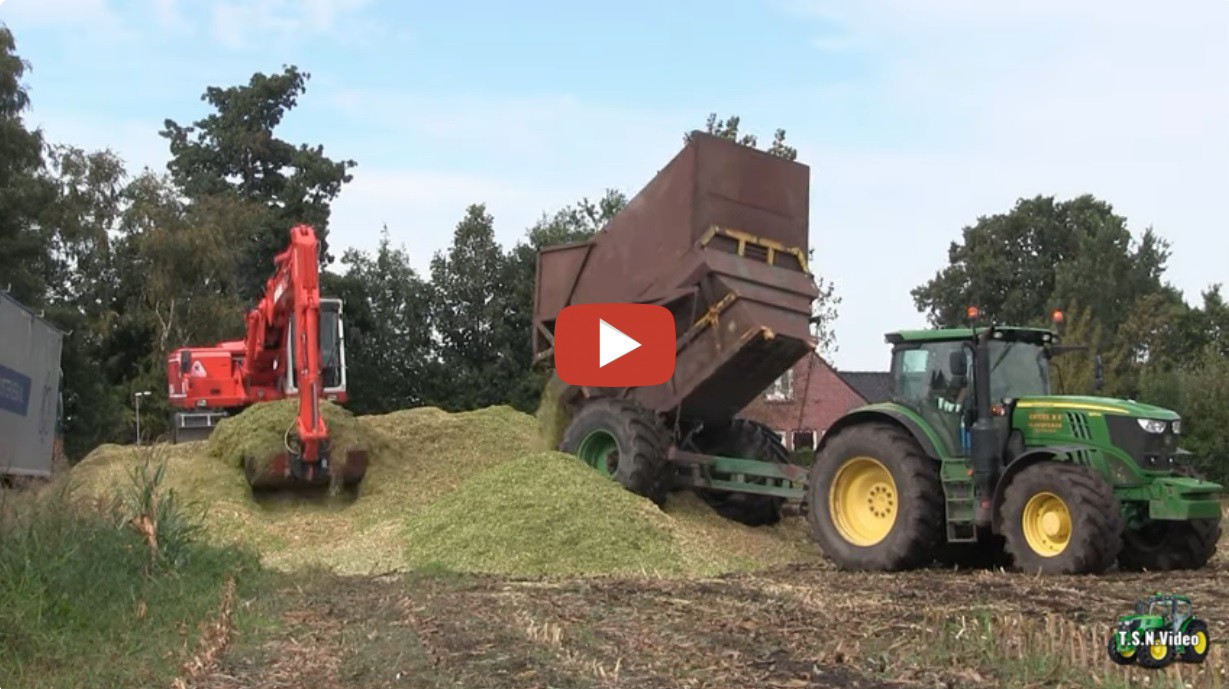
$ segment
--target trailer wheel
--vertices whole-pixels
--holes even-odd
[[[696,442],[703,453],[714,455],[753,459],[780,464],[789,464],[789,453],[773,431],[759,422],[738,418],[716,432],[707,433]],[[783,498],[752,494],[698,489],[697,493],[721,516],[750,526],[774,525],[780,521]]]
[[[618,481],[623,487],[660,505],[664,504],[672,482],[674,469],[665,456],[672,437],[657,416],[631,402],[608,398],[589,400],[573,415],[560,444],[560,450],[572,454],[601,473]]]
[[[1052,461],[1044,461],[1026,468],[1014,477],[1006,488],[1000,514],[1008,550],[1017,569],[1030,573],[1057,574],[1102,573],[1113,564],[1121,547],[1123,526],[1120,506],[1111,487],[1104,479],[1081,466]]]
[[[808,491],[808,515],[813,537],[830,560],[843,569],[893,571],[921,567],[930,561],[943,538],[943,494],[938,472],[938,463],[926,456],[909,433],[891,424],[867,423],[843,430],[824,445],[811,470]]]

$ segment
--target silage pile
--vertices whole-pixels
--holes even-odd
[[[515,575],[637,573],[705,575],[812,560],[818,556],[798,518],[788,519],[776,527],[752,529],[720,518],[691,493],[672,493],[664,512],[566,455],[545,450],[537,420],[505,406],[454,414],[431,408],[410,409],[380,416],[354,417],[332,405],[326,405],[326,417],[337,446],[362,445],[370,451],[370,465],[356,500],[328,500],[289,495],[256,503],[243,479],[239,459],[245,452],[256,455],[279,449],[293,410],[287,403],[266,403],[223,422],[207,442],[141,449],[113,446],[100,447],[73,470],[74,481],[84,492],[101,495],[123,488],[129,468],[147,457],[167,461],[166,484],[198,510],[209,537],[221,542],[245,542],[259,549],[267,565],[284,570],[316,565],[349,575],[423,567]]]

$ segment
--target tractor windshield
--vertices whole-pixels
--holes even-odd
[[[1042,346],[1028,342],[1005,340],[991,340],[989,344],[990,362],[990,380],[991,400],[998,401],[1008,398],[1049,395],[1051,390],[1048,359]]]

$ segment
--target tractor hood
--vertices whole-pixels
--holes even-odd
[[[1157,406],[1134,401],[1105,397],[1083,396],[1050,395],[1019,398],[1016,405],[1017,409],[1048,409],[1093,412],[1170,421],[1178,420],[1180,416],[1174,411]]]

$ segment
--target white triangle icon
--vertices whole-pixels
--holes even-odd
[[[640,343],[609,324],[603,320],[599,319],[599,368],[604,367],[614,361],[641,347]]]

